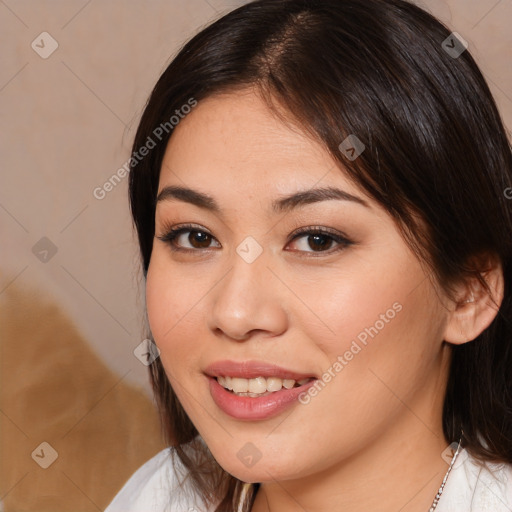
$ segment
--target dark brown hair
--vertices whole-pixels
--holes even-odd
[[[489,88],[468,50],[457,56],[449,53],[443,44],[451,31],[422,9],[401,0],[257,0],[235,10],[211,24],[187,42],[160,77],[143,112],[133,146],[134,153],[143,146],[154,131],[192,98],[199,101],[212,95],[253,87],[279,116],[291,120],[323,145],[351,178],[391,214],[413,250],[429,266],[438,283],[449,293],[452,284],[475,276],[489,292],[481,274],[485,269],[485,254],[501,260],[505,282],[504,299],[492,324],[476,340],[452,347],[453,354],[443,411],[443,430],[449,442],[457,440],[463,427],[465,447],[481,460],[512,462],[512,401],[511,390],[512,346],[512,226],[511,203],[504,191],[512,185],[512,159],[509,141]],[[214,460],[200,467],[181,448],[199,435],[171,388],[159,358],[149,368],[166,435],[204,498],[222,499],[217,512],[232,510],[240,498],[241,482],[221,469]],[[133,161],[129,179],[131,211],[138,234],[144,277],[148,271],[155,228],[155,203],[162,160],[172,129],[142,161]],[[367,147],[353,162],[339,149],[338,145],[352,133]],[[254,494],[245,500],[245,511],[251,507]]]

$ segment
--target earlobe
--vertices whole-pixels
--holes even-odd
[[[474,340],[491,324],[497,315],[503,299],[504,291],[504,279],[502,266],[500,261],[496,259],[489,268],[480,274],[489,287],[489,293],[478,279],[473,278],[470,283],[461,284],[457,300],[452,301],[444,338],[446,342],[459,345]]]

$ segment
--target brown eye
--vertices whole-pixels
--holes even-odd
[[[292,240],[296,251],[310,254],[319,253],[330,253],[335,252],[353,244],[354,243],[345,236],[333,231],[328,230],[325,228],[311,228],[295,234]]]
[[[316,251],[318,250],[321,251],[329,249],[331,246],[333,241],[332,237],[324,235],[314,234],[316,235],[310,235],[307,237],[308,241],[308,246],[312,249]]]
[[[182,226],[180,227],[168,229],[165,234],[157,237],[159,239],[168,244],[172,250],[179,251],[193,251],[197,250],[208,249],[215,246],[211,245],[214,240],[217,244],[216,247],[220,247],[220,245],[210,233],[199,229],[195,226]]]
[[[210,244],[212,239],[211,235],[204,232],[198,231],[189,231],[189,234],[187,238],[188,242],[195,248],[207,248]]]

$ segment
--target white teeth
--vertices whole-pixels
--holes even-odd
[[[248,387],[249,387],[248,391],[252,393],[263,393],[268,391],[267,388],[267,382],[265,378],[263,377],[256,377],[258,378],[248,380]]]
[[[232,390],[239,393],[242,392],[248,392],[249,390],[249,383],[247,379],[241,378],[232,378],[231,380]]]
[[[283,387],[286,389],[290,389],[298,385],[302,385],[310,380],[308,377],[297,382],[292,379],[281,379],[277,377],[270,377],[268,378],[260,377],[249,379],[225,376],[218,376],[217,380],[221,386],[232,391],[237,394],[242,394],[246,396],[257,396],[273,392],[280,391]]]
[[[281,390],[283,381],[279,378],[275,377],[271,377],[266,379],[267,383],[267,390],[272,392]]]
[[[287,379],[283,380],[283,386],[287,389],[291,389],[295,384],[295,380],[291,379]]]

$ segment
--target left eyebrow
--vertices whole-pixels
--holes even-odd
[[[339,200],[350,201],[368,208],[372,207],[364,200],[343,190],[333,187],[325,187],[302,191],[281,197],[272,203],[272,210],[276,213],[287,212],[306,205],[327,200]],[[221,214],[222,210],[214,198],[205,193],[181,186],[167,186],[161,190],[157,197],[157,202],[174,199],[190,203],[199,207],[216,213]]]
[[[285,196],[273,202],[272,209],[277,213],[286,212],[298,207],[317,202],[328,200],[338,200],[351,201],[371,209],[369,204],[364,200],[343,190],[333,187],[325,187],[323,188],[317,188],[304,191]]]

